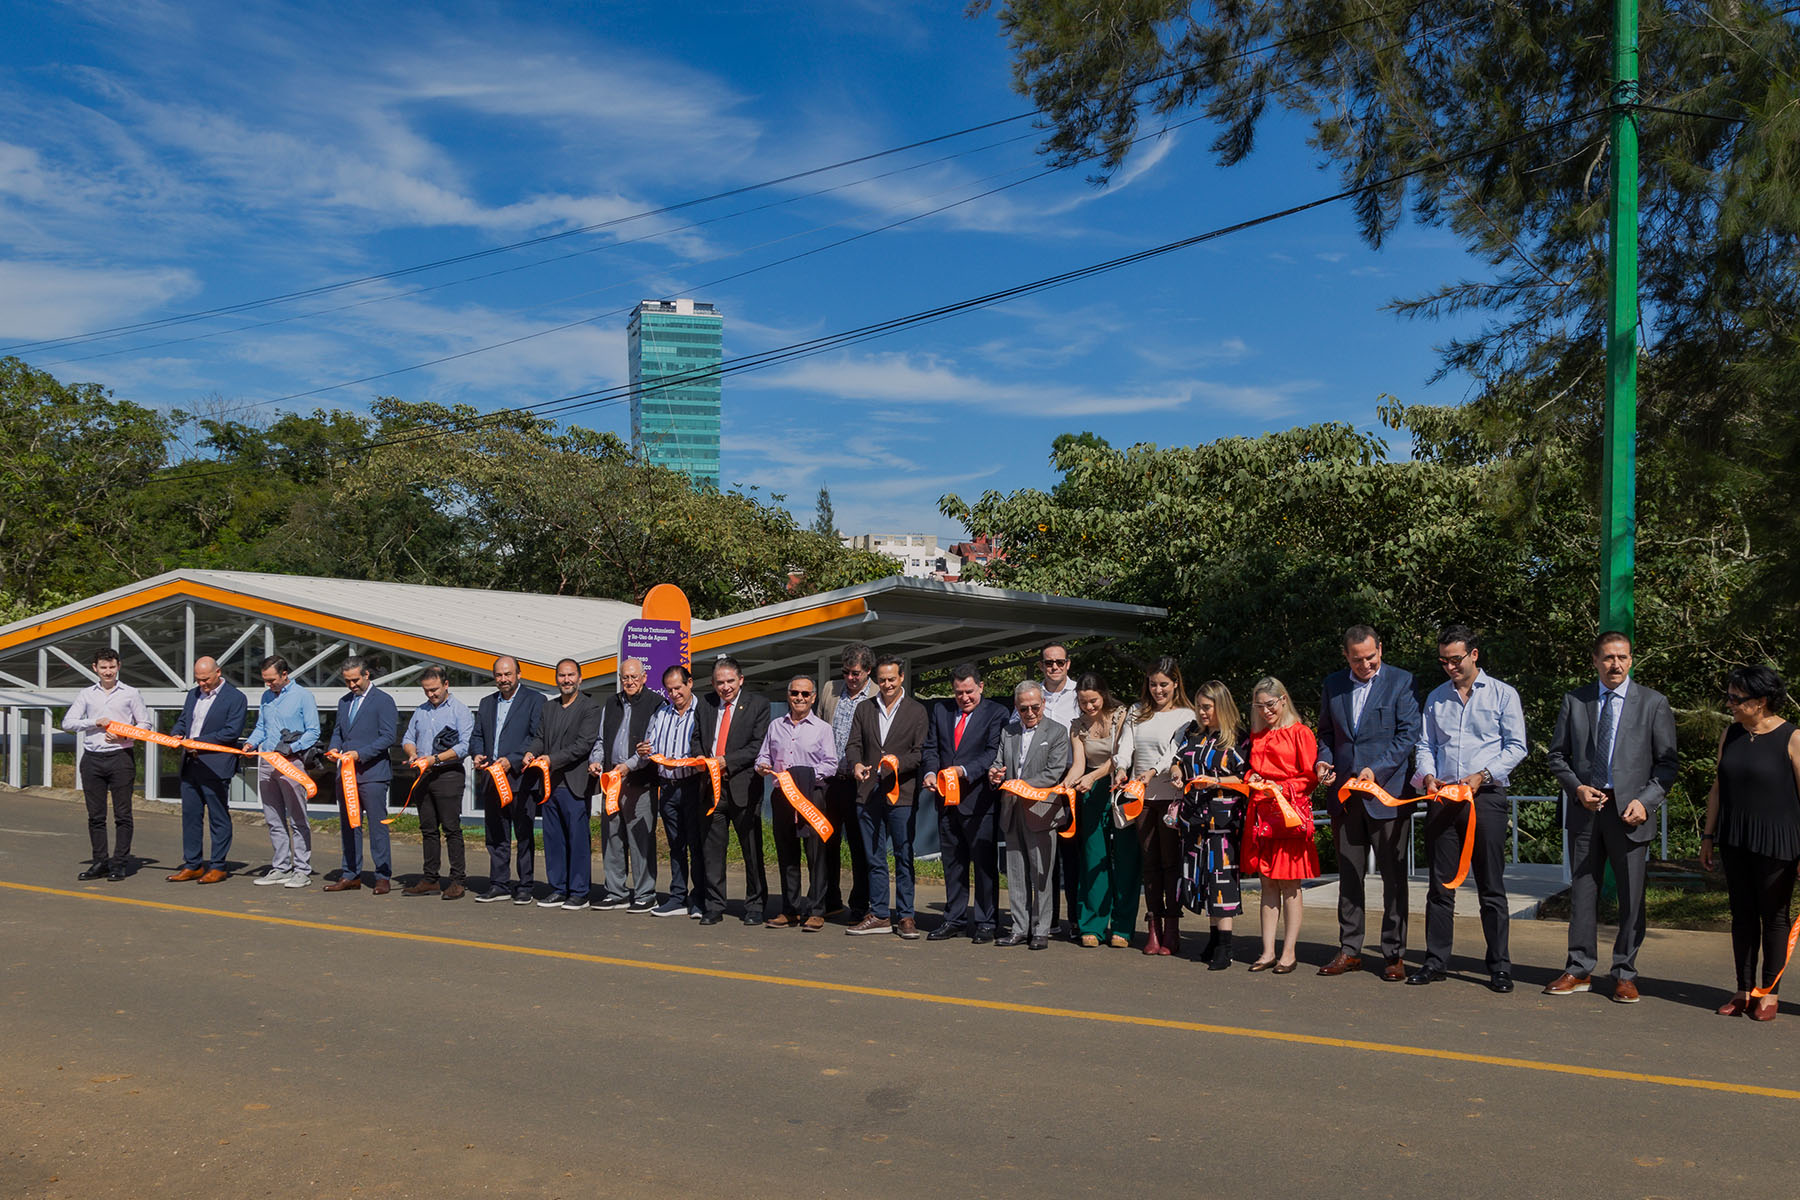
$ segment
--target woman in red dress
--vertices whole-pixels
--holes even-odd
[[[1318,877],[1322,871],[1314,836],[1311,795],[1317,784],[1315,733],[1301,722],[1285,686],[1276,678],[1264,677],[1253,688],[1251,738],[1247,782],[1263,781],[1279,787],[1299,825],[1290,825],[1275,797],[1264,791],[1252,791],[1246,816],[1243,852],[1243,871],[1261,876],[1261,955],[1249,969],[1286,975],[1296,968],[1296,946],[1302,921],[1302,881]],[[1276,955],[1276,918],[1282,919],[1284,936],[1279,960]]]

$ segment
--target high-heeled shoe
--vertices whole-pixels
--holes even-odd
[[[1295,971],[1297,967],[1297,961],[1285,963],[1277,963],[1269,969],[1272,974],[1284,975]]]
[[[1749,1015],[1752,1020],[1763,1022],[1775,1021],[1779,1011],[1779,1001],[1774,997],[1766,997],[1765,1003],[1761,1003],[1755,1008],[1750,1010]]]
[[[1725,1004],[1719,1007],[1716,1011],[1717,1016],[1735,1017],[1743,1015],[1747,1010],[1747,1000],[1740,998],[1734,997]]]

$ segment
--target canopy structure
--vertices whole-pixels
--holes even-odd
[[[639,606],[613,600],[229,571],[172,571],[0,628],[0,746],[7,783],[51,783],[61,711],[95,678],[89,668],[95,648],[110,646],[121,655],[121,678],[139,689],[165,731],[178,715],[196,657],[209,654],[255,706],[262,691],[258,664],[269,654],[287,658],[294,681],[314,692],[327,728],[338,696],[337,668],[349,654],[374,654],[379,685],[391,690],[405,715],[419,698],[417,674],[433,662],[448,668],[453,688],[471,707],[491,685],[491,663],[501,654],[517,658],[526,684],[551,691],[557,660],[579,660],[585,688],[606,687],[616,673],[618,632]],[[728,653],[743,662],[751,688],[775,693],[790,671],[809,670],[828,676],[843,643],[858,640],[907,660],[910,673],[940,670],[964,660],[1016,655],[1051,640],[1132,639],[1163,609],[900,577],[893,577],[692,624],[690,653],[703,676],[712,657]],[[177,795],[173,757],[150,749],[145,791],[152,798]],[[233,802],[251,803],[254,789],[239,784]]]

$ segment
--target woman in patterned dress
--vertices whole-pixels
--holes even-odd
[[[1232,958],[1233,918],[1242,910],[1239,869],[1245,802],[1239,793],[1216,786],[1192,786],[1196,780],[1240,780],[1247,766],[1240,740],[1241,716],[1227,686],[1216,679],[1202,684],[1194,696],[1195,719],[1176,758],[1189,789],[1177,810],[1185,854],[1180,898],[1186,909],[1209,917],[1209,938],[1198,956],[1212,971],[1228,969]]]

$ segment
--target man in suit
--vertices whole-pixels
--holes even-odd
[[[826,783],[826,813],[833,826],[833,835],[826,844],[826,890],[822,911],[829,917],[847,906],[841,885],[842,857],[840,846],[848,846],[851,863],[851,888],[847,901],[849,924],[859,923],[867,914],[867,868],[857,818],[856,794],[859,789],[846,752],[855,710],[877,694],[872,680],[874,653],[865,642],[847,643],[840,652],[840,678],[822,687],[816,712],[832,729],[838,769]]]
[[[173,882],[197,881],[203,884],[219,883],[227,878],[226,864],[232,841],[232,825],[227,801],[229,787],[241,759],[236,754],[188,749],[182,751],[180,773],[184,859],[182,869],[166,878]],[[200,657],[192,667],[196,686],[187,693],[181,715],[172,732],[177,737],[235,747],[240,746],[246,723],[247,703],[242,691],[224,679],[213,657]],[[210,827],[212,855],[206,858],[203,824]]]
[[[1562,785],[1571,864],[1571,910],[1566,971],[1543,990],[1549,995],[1564,995],[1589,991],[1597,957],[1597,908],[1602,875],[1610,862],[1618,885],[1619,922],[1612,963],[1614,1001],[1634,1004],[1639,998],[1635,958],[1645,934],[1644,895],[1648,850],[1656,826],[1652,819],[1678,773],[1676,731],[1670,704],[1662,694],[1630,678],[1634,646],[1624,633],[1609,631],[1601,634],[1592,648],[1597,681],[1565,694],[1554,728],[1546,763]]]
[[[533,903],[535,855],[534,834],[536,805],[523,774],[524,756],[540,735],[541,706],[537,694],[520,688],[518,662],[507,655],[495,659],[492,670],[496,690],[480,700],[470,743],[470,761],[477,771],[477,793],[483,797],[485,841],[490,858],[489,887],[475,898],[479,904],[509,899],[522,906]],[[514,800],[503,808],[499,792],[487,768],[498,764],[507,780]],[[517,886],[512,883],[511,862],[516,841]]]
[[[386,895],[391,889],[392,867],[388,827],[381,820],[387,816],[387,793],[392,774],[388,751],[397,743],[397,705],[386,693],[372,685],[372,663],[364,656],[347,657],[340,672],[348,693],[340,701],[329,745],[331,758],[355,753],[354,773],[362,812],[362,828],[368,831],[369,852],[374,872],[373,895]],[[351,827],[340,775],[339,784],[340,831],[344,857],[339,879],[323,888],[327,893],[361,889],[362,830]]]
[[[1369,852],[1372,848],[1383,884],[1384,906],[1380,940],[1384,981],[1397,982],[1406,978],[1403,961],[1409,912],[1405,859],[1412,808],[1394,809],[1358,793],[1347,802],[1337,801],[1336,785],[1353,777],[1374,782],[1395,797],[1402,795],[1410,756],[1417,742],[1421,717],[1410,672],[1383,664],[1383,646],[1378,632],[1368,625],[1354,625],[1345,632],[1341,646],[1348,666],[1325,679],[1317,729],[1319,781],[1328,788],[1326,806],[1331,816],[1338,860],[1340,950],[1317,974],[1333,977],[1360,970],[1365,937],[1365,884]]]
[[[661,698],[647,688],[646,668],[641,660],[628,657],[618,665],[618,691],[603,705],[600,729],[589,755],[589,773],[596,778],[622,765],[627,769],[621,784],[618,813],[609,815],[602,811],[603,885],[595,909],[627,908],[631,913],[648,913],[655,905],[656,877],[655,826],[655,801],[656,765],[636,755],[635,748],[644,740],[651,717],[661,706]]]
[[[941,858],[946,880],[945,919],[926,937],[930,941],[968,935],[978,944],[990,942],[996,937],[998,884],[998,797],[988,781],[988,772],[998,758],[1001,736],[1011,716],[1004,704],[985,698],[982,678],[974,663],[962,663],[952,670],[952,703],[934,705],[922,757],[923,785],[936,792],[938,772],[955,769],[960,791],[958,807],[942,807],[938,819]]]
[[[702,817],[702,855],[705,874],[701,925],[713,925],[722,921],[726,905],[726,862],[729,834],[735,829],[743,859],[746,881],[744,924],[751,927],[764,924],[767,886],[763,857],[761,806],[763,783],[753,766],[770,722],[770,707],[764,699],[744,693],[742,668],[736,659],[721,655],[712,667],[712,691],[698,703],[695,724],[703,755],[721,761],[723,795],[712,817]]]
[[[564,657],[555,666],[558,695],[543,701],[537,738],[527,756],[527,765],[541,760],[549,769],[551,791],[542,808],[546,871],[550,892],[537,903],[541,907],[578,911],[588,910],[591,878],[591,820],[589,798],[595,781],[588,769],[588,759],[600,725],[600,706],[581,692],[581,670],[579,661]]]
[[[875,669],[876,698],[856,707],[848,746],[853,778],[858,782],[857,819],[867,858],[870,911],[865,918],[845,931],[853,936],[891,932],[908,940],[918,938],[914,908],[913,840],[916,817],[916,789],[929,720],[924,706],[906,694],[902,660],[889,654],[877,658]],[[887,859],[891,842],[894,858],[894,905],[889,907]],[[881,760],[890,755],[897,761],[898,770]]]
[[[1013,929],[995,944],[1002,946],[1028,945],[1031,950],[1047,949],[1052,922],[1054,840],[1060,814],[1066,817],[1070,808],[1061,796],[1033,802],[1004,791],[999,792],[1000,832],[1006,844],[1006,869]],[[1073,757],[1068,728],[1044,718],[1045,702],[1042,686],[1027,680],[1015,688],[1014,705],[1018,720],[1003,731],[998,760],[989,770],[989,781],[998,790],[1006,780],[1015,779],[1033,787],[1048,788],[1062,783]]]

